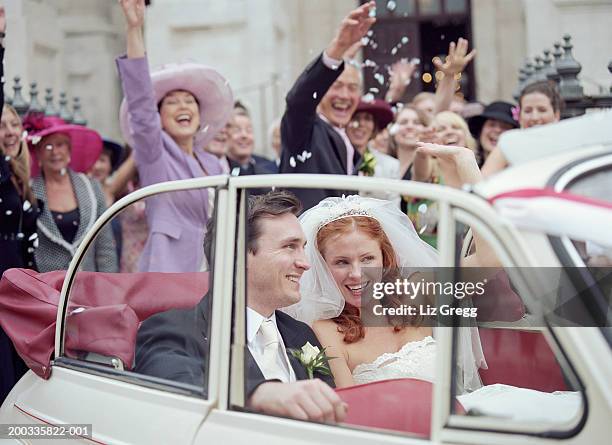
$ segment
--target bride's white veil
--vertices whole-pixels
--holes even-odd
[[[410,275],[414,272],[439,266],[437,251],[419,237],[408,217],[393,203],[389,201],[362,197],[357,194],[345,197],[330,197],[323,200],[317,205],[303,213],[299,219],[306,236],[306,255],[311,268],[303,274],[300,283],[301,301],[282,310],[294,318],[312,325],[317,320],[334,318],[342,312],[345,301],[325,262],[316,245],[317,232],[326,224],[339,219],[354,216],[365,216],[373,218],[380,224],[395,251],[399,267]],[[459,328],[459,354],[458,359],[463,372],[463,388],[470,390],[481,386],[478,376],[477,368],[486,366],[480,343],[477,328]]]

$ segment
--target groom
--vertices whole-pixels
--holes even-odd
[[[300,419],[332,422],[344,420],[346,406],[331,388],[333,381],[331,377],[317,373],[314,380],[307,380],[306,370],[287,350],[300,348],[309,341],[313,346],[321,347],[316,337],[308,326],[277,310],[300,301],[299,278],[310,267],[304,254],[305,236],[296,215],[301,211],[301,205],[295,196],[287,192],[273,192],[251,198],[247,219],[247,347],[245,357],[247,405],[256,411]],[[135,372],[195,385],[206,384],[208,351],[208,319],[210,315],[210,298],[206,295],[195,308],[184,310],[173,310],[153,316],[144,322],[138,331]]]

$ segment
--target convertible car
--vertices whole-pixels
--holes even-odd
[[[27,437],[38,437],[37,443],[55,443],[57,437],[37,427],[87,425],[86,429],[70,429],[73,442],[88,444],[315,444],[605,444],[612,434],[612,334],[610,327],[612,247],[612,139],[574,149],[554,150],[557,139],[550,134],[542,157],[516,166],[470,189],[459,190],[439,185],[371,178],[321,175],[220,176],[153,185],[130,194],[109,208],[82,242],[68,270],[40,274],[20,269],[7,270],[0,284],[0,322],[31,369],[14,388],[0,409],[0,424],[21,426],[1,435],[0,444],[29,444]],[[372,194],[392,191],[418,204],[417,231],[435,233],[441,266],[461,277],[460,261],[471,250],[471,231],[477,231],[493,248],[504,267],[488,282],[484,297],[470,303],[478,309],[477,323],[487,366],[479,370],[483,387],[467,396],[455,387],[458,326],[450,325],[436,329],[437,355],[435,383],[413,379],[394,379],[336,390],[349,406],[346,422],[333,425],[272,416],[250,410],[245,401],[245,235],[245,197],[250,190],[270,188],[321,188]],[[79,267],[99,232],[131,208],[156,199],[169,199],[181,203],[204,188],[215,192],[213,255],[193,272],[95,273]],[[167,309],[192,307],[206,295],[211,308],[211,322],[207,333],[209,348],[200,385],[187,384],[137,373],[136,337],[142,321]],[[175,237],[181,237],[170,222],[156,229]],[[194,240],[193,249],[202,249],[202,240]],[[539,146],[526,147],[537,153]]]

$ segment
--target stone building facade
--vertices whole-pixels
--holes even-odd
[[[155,67],[168,62],[190,60],[212,65],[228,78],[237,97],[244,101],[252,110],[259,153],[270,153],[266,135],[269,124],[283,112],[285,94],[305,65],[322,50],[332,37],[337,24],[359,0],[152,0],[147,13],[146,40],[151,66]],[[6,62],[7,94],[11,94],[12,76],[21,75],[24,85],[37,80],[40,91],[47,87],[81,97],[83,112],[90,125],[111,137],[119,137],[117,118],[119,104],[122,96],[113,59],[125,49],[123,17],[116,0],[4,0],[8,18]],[[583,65],[582,77],[587,93],[611,86],[612,80],[606,68],[612,55],[612,0],[469,0],[473,44],[479,50],[474,66],[476,97],[485,102],[499,98],[510,99],[515,89],[518,71],[525,57],[538,54],[567,32],[573,35],[574,55]],[[403,1],[434,2],[437,0],[396,0]]]

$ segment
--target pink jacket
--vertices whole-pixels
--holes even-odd
[[[202,171],[196,159],[183,152],[170,136],[162,130],[161,121],[154,98],[147,58],[129,59],[124,56],[117,59],[117,65],[128,107],[128,113],[133,134],[135,158],[142,186],[168,181],[202,177]],[[209,212],[209,196],[206,190],[167,193],[147,200],[146,211],[149,229],[149,235],[139,263],[139,271],[172,272],[190,272],[199,271],[203,260],[202,246]],[[204,151],[203,147],[195,147],[195,154],[202,165],[207,169],[208,175],[222,175],[222,169],[216,157]]]

